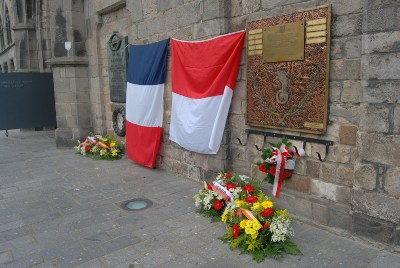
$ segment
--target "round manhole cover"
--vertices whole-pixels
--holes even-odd
[[[142,198],[136,198],[138,199],[133,199],[125,201],[121,204],[121,206],[124,210],[135,211],[142,210],[148,208],[153,204],[151,200],[146,199]]]

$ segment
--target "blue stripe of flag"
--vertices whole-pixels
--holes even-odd
[[[153,85],[164,84],[165,82],[167,63],[166,65],[167,55],[167,51],[169,40],[170,39],[166,39],[159,42],[150,44],[140,45],[134,45],[130,46],[129,50],[128,69],[128,77],[127,79],[129,83],[143,85]]]

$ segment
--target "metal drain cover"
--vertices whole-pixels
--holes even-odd
[[[135,198],[137,199],[133,199],[125,201],[121,204],[121,208],[125,210],[132,211],[144,210],[145,209],[150,207],[153,203],[151,200],[143,198]]]

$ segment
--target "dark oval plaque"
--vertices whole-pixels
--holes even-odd
[[[127,73],[127,51],[128,40],[127,36],[123,37],[119,36],[118,32],[114,32],[110,38],[107,45],[108,59],[109,82],[110,90],[110,97],[112,102],[122,103],[126,103],[126,95]]]

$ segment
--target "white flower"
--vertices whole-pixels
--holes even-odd
[[[245,175],[239,175],[239,178],[243,181],[249,181],[250,179],[251,178]]]
[[[294,234],[293,230],[290,226],[290,219],[285,218],[285,216],[281,215],[280,216],[273,218],[273,219],[269,228],[272,233],[272,240],[273,242],[284,241],[286,240],[286,236],[293,236]]]

